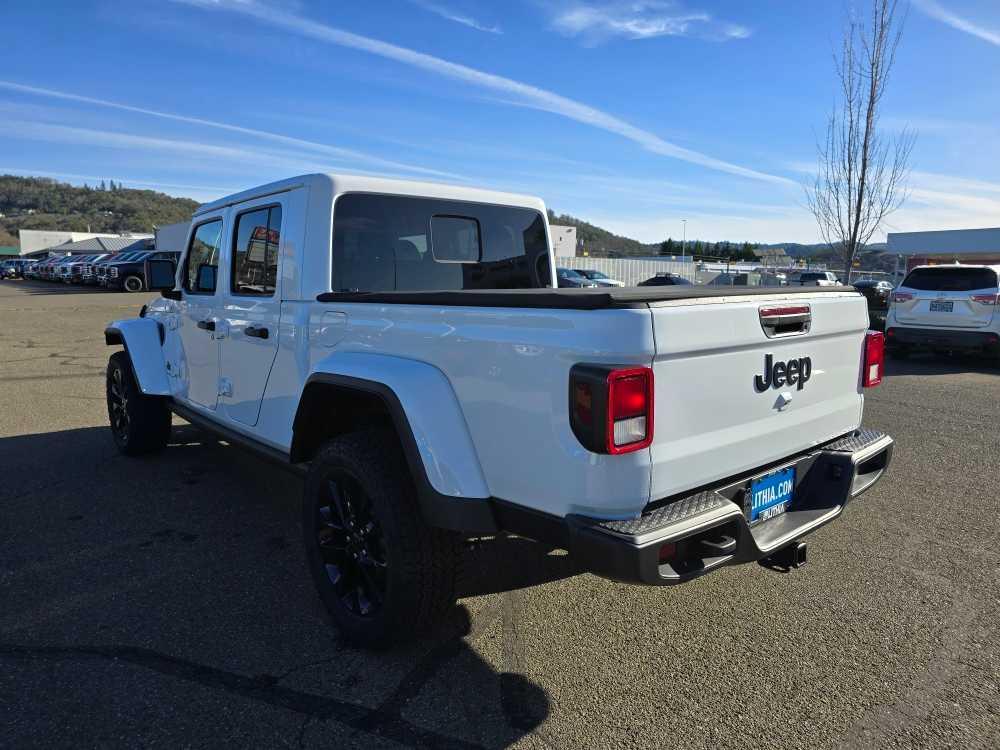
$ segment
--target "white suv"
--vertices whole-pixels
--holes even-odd
[[[887,346],[892,356],[901,357],[916,349],[971,352],[984,354],[1000,361],[1000,316],[997,312],[1000,296],[998,290],[999,266],[953,264],[946,266],[920,266],[913,269],[893,294],[886,323]]]
[[[839,282],[837,276],[833,272],[825,271],[803,271],[793,280],[789,282],[790,285],[797,286],[839,286]]]

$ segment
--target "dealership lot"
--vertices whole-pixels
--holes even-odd
[[[866,422],[898,440],[891,474],[835,523],[809,537],[810,565],[787,575],[751,566],[728,569],[673,590],[628,587],[574,572],[570,558],[517,539],[487,540],[467,554],[467,593],[445,633],[404,651],[373,655],[346,648],[324,618],[299,548],[299,480],[175,420],[174,442],[162,455],[131,461],[118,455],[105,426],[103,325],[111,318],[133,316],[149,294],[129,296],[20,281],[0,283],[0,654],[0,746],[84,744],[177,745],[524,747],[676,746],[681,747],[996,747],[1000,742],[1000,636],[995,622],[1000,596],[1000,552],[997,548],[1000,369],[971,361],[921,358],[889,364],[889,378],[868,397]]]

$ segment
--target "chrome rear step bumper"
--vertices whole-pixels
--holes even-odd
[[[653,504],[635,520],[604,521],[578,516],[566,517],[563,538],[546,540],[566,547],[584,569],[613,580],[651,585],[679,584],[724,566],[752,562],[767,558],[839,516],[848,502],[870,489],[885,473],[892,457],[893,439],[882,432],[862,429],[794,458],[683,497],[671,498]],[[795,497],[788,511],[769,520],[749,525],[745,508],[752,479],[789,467],[796,467]],[[525,535],[540,538],[551,534],[532,534],[530,528]],[[504,527],[519,534],[524,532],[505,523]]]

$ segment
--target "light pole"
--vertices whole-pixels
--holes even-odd
[[[682,248],[682,258],[686,257],[686,227],[687,219],[682,220],[683,229]]]

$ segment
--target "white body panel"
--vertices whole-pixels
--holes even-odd
[[[132,362],[134,371],[142,392],[147,395],[171,395],[173,391],[164,358],[163,348],[161,347],[159,330],[156,320],[149,318],[135,318],[116,321],[110,324],[106,330],[115,332],[119,335]]]
[[[318,372],[381,382],[395,393],[411,426],[429,482],[440,494],[471,498],[495,497],[559,516],[575,513],[604,518],[636,516],[649,502],[776,460],[848,432],[859,425],[863,400],[858,387],[861,344],[867,321],[865,301],[858,294],[801,293],[813,307],[813,327],[808,334],[778,340],[766,339],[756,312],[766,298],[707,299],[615,309],[579,310],[317,302],[316,295],[330,290],[333,209],[338,194],[355,191],[435,197],[527,207],[545,213],[544,203],[533,198],[431,184],[313,175],[265,186],[198,209],[191,226],[213,216],[225,217],[215,296],[182,294],[182,301],[159,299],[150,305],[149,315],[165,324],[166,341],[140,370],[165,369],[159,383],[177,400],[224,426],[281,451],[290,451],[295,414],[307,379]],[[654,367],[656,383],[655,432],[651,448],[620,455],[595,454],[584,448],[569,427],[569,368],[580,363]],[[276,297],[248,301],[228,293],[234,216],[248,207],[279,202],[283,211]],[[775,392],[755,393],[751,382],[767,351],[781,357],[812,356],[812,381],[782,410],[775,409]],[[268,340],[248,340],[242,332],[251,323],[269,328]],[[195,327],[204,318],[217,321],[217,335]]]
[[[346,329],[334,352],[378,352],[433,365],[446,377],[458,400],[489,495],[559,515],[575,512],[617,517],[633,515],[649,501],[649,458],[647,450],[618,456],[597,455],[584,449],[571,431],[568,413],[569,367],[579,362],[649,365],[654,352],[649,310],[570,311],[357,304],[338,305],[315,305],[311,320],[316,328],[330,310],[346,315]],[[416,393],[410,401],[397,392],[412,423],[417,422],[423,431],[438,431],[433,423],[441,418],[436,401]],[[309,354],[315,370],[337,372],[338,355],[321,345],[314,345]],[[440,493],[453,494],[450,487],[431,482]],[[441,455],[459,456],[444,442]],[[465,471],[456,459],[452,471]]]
[[[407,358],[339,348],[334,352],[312,349],[311,355],[323,358],[314,362],[313,373],[330,373],[386,385],[394,392],[403,405],[431,485],[442,494],[458,497],[485,499],[490,495],[463,412],[449,379],[435,366]]]

